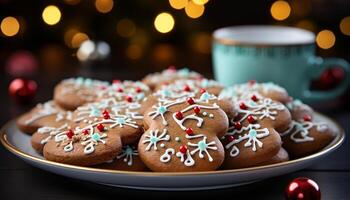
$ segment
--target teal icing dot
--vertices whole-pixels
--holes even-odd
[[[163,89],[162,94],[164,97],[168,97],[171,96],[171,92],[168,90],[164,90]]]
[[[180,76],[185,77],[189,76],[190,71],[189,70],[188,68],[182,68],[184,69],[180,69],[178,72]]]
[[[158,138],[153,136],[150,137],[150,142],[153,143],[154,143],[158,142]]]
[[[162,114],[163,114],[167,111],[166,107],[162,106],[161,105],[158,109],[158,112]]]
[[[249,135],[252,139],[252,137],[256,137],[257,133],[257,131],[253,129],[252,129],[249,131]]]
[[[79,77],[75,79],[75,83],[78,85],[82,85],[84,81],[85,80],[81,77]]]
[[[90,116],[91,117],[101,117],[101,112],[98,108],[94,107],[92,107],[90,113],[89,117]]]
[[[209,83],[210,82],[206,79],[205,79],[201,81],[201,87],[205,88],[208,87]]]
[[[296,128],[297,130],[301,130],[304,129],[303,125],[298,123],[297,125],[296,123]]]
[[[206,150],[206,149],[208,145],[202,140],[203,141],[198,142],[198,147],[200,151],[202,151]]]
[[[98,133],[94,133],[91,135],[91,139],[97,142],[98,141],[99,141],[101,137]]]
[[[250,101],[249,104],[251,106],[256,106],[257,105],[254,101]]]
[[[140,100],[144,98],[145,97],[144,93],[141,93],[137,95],[137,99]]]
[[[125,124],[126,122],[124,118],[116,118],[116,122],[119,124]]]
[[[127,146],[125,150],[125,152],[128,156],[129,155],[133,154],[133,150],[132,147],[128,146]]]
[[[202,94],[200,98],[202,100],[208,100],[210,97],[209,93],[206,92]]]
[[[85,78],[84,85],[87,86],[91,86],[92,84],[92,80],[88,78],[86,80]]]

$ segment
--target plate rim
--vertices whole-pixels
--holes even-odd
[[[345,131],[338,122],[331,118],[316,111],[315,114],[325,118],[333,123],[339,131],[339,132],[332,142],[318,152],[304,157],[279,163],[268,165],[259,166],[244,168],[224,170],[209,171],[191,172],[150,172],[128,171],[107,169],[103,169],[88,167],[79,166],[61,163],[56,162],[36,157],[27,153],[22,151],[8,141],[6,131],[7,127],[14,123],[18,119],[16,118],[10,120],[3,125],[0,130],[0,141],[5,148],[9,151],[17,156],[41,163],[41,164],[50,165],[54,167],[60,167],[67,168],[71,170],[83,170],[86,172],[103,173],[107,173],[123,175],[150,176],[191,176],[210,175],[214,175],[232,173],[249,172],[261,170],[274,168],[298,163],[312,159],[321,156],[330,152],[336,149],[341,146],[345,139]]]

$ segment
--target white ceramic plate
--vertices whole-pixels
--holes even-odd
[[[327,155],[339,147],[344,140],[345,134],[343,130],[337,123],[325,116],[317,113],[316,117],[328,122],[337,133],[337,137],[326,147],[319,152],[306,157],[281,163],[271,165],[231,170],[227,170],[204,172],[184,172],[167,173],[145,172],[118,171],[75,166],[71,165],[63,164],[45,160],[42,156],[35,152],[30,143],[30,136],[19,131],[15,124],[15,120],[8,122],[1,130],[1,143],[11,152],[28,163],[34,166],[54,173],[72,178],[84,180],[102,184],[128,188],[159,190],[197,190],[221,188],[237,186],[288,173],[299,170],[306,167]]]

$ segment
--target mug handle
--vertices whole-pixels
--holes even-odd
[[[307,101],[314,102],[318,101],[334,99],[336,97],[340,95],[346,90],[349,85],[350,81],[350,75],[349,73],[350,67],[349,63],[345,60],[340,58],[329,58],[313,57],[315,58],[310,58],[308,61],[310,66],[309,67],[309,71],[307,72],[310,79],[308,80],[305,88],[303,93],[304,99],[307,99]],[[322,73],[324,70],[329,69],[335,67],[333,66],[338,66],[342,68],[344,71],[344,80],[335,88],[331,90],[323,91],[310,91],[310,80],[318,78]]]

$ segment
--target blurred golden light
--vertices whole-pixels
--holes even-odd
[[[204,5],[200,5],[196,4],[191,1],[189,2],[188,3],[185,8],[185,11],[188,17],[193,18],[198,18],[203,15],[205,9]]]
[[[15,35],[19,32],[20,26],[19,21],[14,17],[9,16],[5,18],[1,21],[0,29],[1,28],[2,33],[6,36],[10,37]]]
[[[171,31],[174,27],[175,22],[173,16],[171,14],[164,12],[159,14],[158,14],[154,21],[154,25],[157,31],[159,31],[161,33],[167,33]]]
[[[309,20],[305,19],[306,20],[302,20],[297,23],[296,26],[297,27],[308,30],[314,32],[315,32],[317,28],[315,23]]]
[[[79,48],[81,44],[85,41],[89,40],[89,39],[88,35],[84,33],[79,32],[75,34],[74,34],[71,40],[71,45],[69,45],[73,48]]]
[[[194,37],[193,42],[193,48],[197,51],[204,54],[209,54],[211,51],[211,47],[212,39],[211,34],[207,33],[199,33]]]
[[[272,16],[275,20],[281,21],[287,19],[289,16],[291,12],[291,8],[288,2],[281,0],[277,0],[279,1],[274,2],[271,7],[270,11]]]
[[[136,27],[133,21],[132,21],[128,19],[121,19],[117,24],[117,31],[120,36],[125,37],[130,37],[134,35],[136,31]]]
[[[181,9],[185,8],[186,4],[187,6],[188,0],[169,0],[169,3],[171,6],[172,7],[175,9]]]
[[[72,47],[71,44],[72,39],[75,34],[79,32],[77,29],[72,28],[70,29],[69,29],[65,32],[64,37],[64,41],[67,46]]]
[[[143,53],[142,49],[139,45],[135,44],[133,44],[129,46],[126,50],[126,54],[128,58],[135,60],[141,58],[141,57]]]
[[[323,30],[319,32],[316,37],[316,42],[319,47],[323,49],[328,49],[334,46],[336,39],[336,38],[333,32],[329,30]]]
[[[346,16],[348,17],[343,18],[340,23],[340,28],[341,32],[345,35],[350,36],[350,16]]]
[[[65,3],[71,5],[76,5],[80,3],[82,1],[80,0],[64,0]]]
[[[95,2],[95,6],[97,10],[98,11],[102,13],[107,13],[111,11],[113,7],[114,3],[113,0],[96,0]]]
[[[155,60],[159,62],[168,62],[174,60],[175,56],[175,52],[174,47],[168,44],[159,44],[152,49],[154,49],[153,54]]]
[[[198,5],[202,5],[206,4],[209,0],[192,0],[192,2]]]
[[[305,17],[311,12],[312,8],[312,4],[311,0],[301,0],[303,1],[297,0],[292,0],[288,2],[290,2],[290,6],[293,13],[293,15],[300,17]]]
[[[61,17],[61,13],[58,7],[53,5],[50,5],[45,8],[42,13],[42,17],[45,23],[49,25],[54,25],[58,23],[60,21]]]

